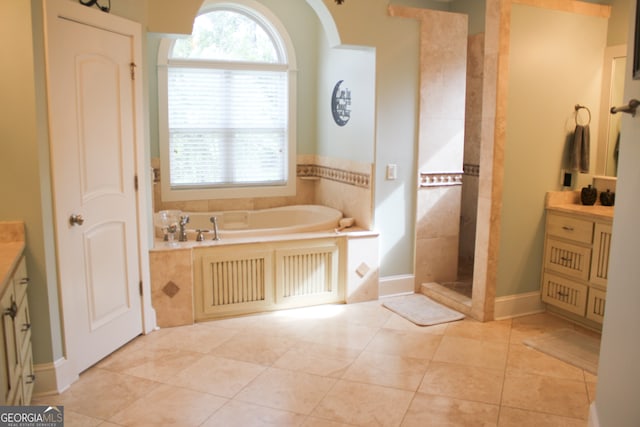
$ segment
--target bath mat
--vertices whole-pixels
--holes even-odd
[[[441,323],[456,321],[464,318],[464,315],[454,310],[448,308],[436,302],[421,294],[412,294],[410,295],[390,298],[382,304],[383,306],[412,322],[420,326],[429,326]]]
[[[600,341],[599,339],[579,332],[571,329],[562,329],[523,341],[524,344],[537,350],[570,364],[596,375],[599,361]]]

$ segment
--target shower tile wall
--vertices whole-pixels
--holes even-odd
[[[457,276],[464,142],[467,47],[467,33],[468,23],[466,15],[412,8],[394,7],[391,12],[396,15],[421,20],[421,43],[420,62],[421,66],[420,97],[420,126],[418,156],[419,186],[417,194],[415,268],[416,291],[423,283],[453,281]]]
[[[467,80],[465,126],[464,159],[462,194],[461,221],[460,226],[459,256],[462,267],[472,266],[474,258],[478,197],[481,138],[483,73],[484,51],[484,33],[469,36],[467,55]]]

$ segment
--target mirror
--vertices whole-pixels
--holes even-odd
[[[621,106],[625,104],[623,97],[626,63],[626,44],[606,47],[603,71],[602,95],[597,157],[596,164],[596,175],[617,176],[617,158],[620,133],[621,114],[611,114],[609,109],[613,106]]]

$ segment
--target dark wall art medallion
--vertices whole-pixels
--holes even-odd
[[[351,91],[343,85],[344,80],[340,80],[335,84],[331,98],[331,108],[334,121],[339,126],[345,126],[349,121],[351,113]]]

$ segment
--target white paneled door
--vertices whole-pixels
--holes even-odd
[[[135,126],[133,45],[131,37],[109,29],[108,22],[101,26],[77,21],[49,13],[46,22],[47,81],[48,85],[52,170],[59,278],[67,357],[78,374],[142,332],[142,314],[137,219]]]

